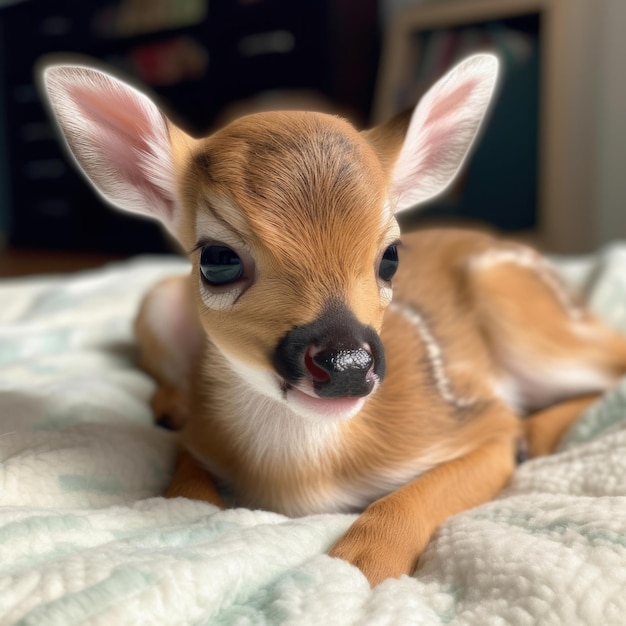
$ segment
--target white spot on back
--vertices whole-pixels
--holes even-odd
[[[447,373],[444,362],[443,353],[440,345],[435,338],[423,316],[413,307],[405,303],[396,302],[392,302],[389,308],[401,314],[410,321],[417,331],[424,345],[434,377],[437,390],[441,396],[445,401],[453,406],[460,408],[464,408],[475,404],[475,399],[462,397],[456,394],[451,381]]]
[[[532,249],[521,246],[512,245],[506,248],[492,248],[484,252],[471,257],[468,264],[470,270],[486,269],[501,264],[513,264],[532,271],[538,279],[542,281],[559,303],[568,317],[575,322],[581,322],[584,318],[584,310],[574,302],[570,294],[558,276],[557,272],[547,259]]]
[[[605,391],[615,382],[614,378],[596,368],[564,359],[524,359],[518,354],[503,355],[502,365],[505,372],[494,384],[494,393],[515,410],[527,411],[541,409],[570,397]]]

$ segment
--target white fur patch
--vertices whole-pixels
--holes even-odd
[[[470,258],[468,266],[473,271],[492,267],[502,264],[513,264],[531,271],[541,280],[559,303],[568,317],[574,322],[581,322],[584,318],[584,310],[574,302],[564,285],[560,280],[556,271],[547,259],[532,249],[521,246],[511,246],[506,248],[493,248]]]
[[[386,307],[390,305],[392,301],[393,295],[393,291],[391,287],[383,286],[379,291],[382,304]]]
[[[235,231],[248,238],[252,237],[252,233],[242,211],[237,204],[225,196],[212,193],[205,200],[209,204],[216,215],[220,217],[224,223],[230,225],[232,231]]]
[[[321,460],[328,454],[328,450],[336,450],[340,443],[340,422],[336,420],[307,419],[295,413],[285,401],[278,401],[268,396],[260,395],[250,388],[241,388],[236,401],[239,408],[241,418],[233,428],[248,442],[247,449],[256,461],[271,462],[280,458],[291,459],[293,463]]]
[[[241,290],[234,289],[224,293],[213,293],[208,290],[200,278],[200,290],[203,302],[210,309],[217,311],[229,309],[233,306],[237,298],[240,296]]]
[[[410,321],[417,331],[424,345],[429,362],[434,376],[436,388],[443,399],[452,406],[460,408],[464,408],[475,404],[475,399],[462,397],[456,394],[451,381],[447,373],[444,362],[443,353],[440,345],[436,340],[424,318],[419,313],[415,308],[407,304],[394,301],[390,306],[390,309],[401,314]]]
[[[162,376],[172,385],[183,388],[187,386],[189,374],[189,366],[191,358],[197,348],[197,340],[195,327],[190,327],[190,323],[186,316],[188,315],[186,282],[177,280],[170,280],[157,286],[150,294],[145,311],[147,317],[146,321],[151,330],[158,338],[167,354],[166,358],[160,359],[159,366]]]
[[[510,406],[517,410],[528,411],[541,409],[569,397],[604,391],[615,383],[614,377],[581,363],[573,363],[567,360],[527,359],[517,353],[502,357],[501,365],[507,373],[494,383],[494,390],[498,396]]]
[[[221,350],[232,370],[241,381],[236,400],[241,418],[235,426],[242,434],[249,428],[250,445],[264,454],[275,448],[292,449],[295,445],[303,455],[307,450],[315,452],[328,434],[335,433],[341,419],[328,419],[324,416],[304,414],[295,410],[290,404],[287,396],[281,388],[277,377],[269,371],[246,364],[230,356],[225,351]],[[259,425],[259,419],[264,425],[263,429]],[[282,440],[285,445],[279,445]],[[297,433],[297,437],[290,437]]]
[[[240,249],[250,253],[250,247],[235,231],[227,226],[228,222],[219,220],[206,210],[199,208],[196,214],[196,241],[207,240],[222,243],[231,247],[236,251]]]

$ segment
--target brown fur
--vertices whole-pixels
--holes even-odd
[[[490,381],[501,373],[497,347],[504,345],[518,351],[520,358],[549,359],[560,355],[604,369],[613,377],[626,370],[626,341],[585,313],[586,336],[573,331],[561,304],[533,270],[508,263],[475,269],[471,260],[505,245],[485,234],[466,231],[423,231],[403,237],[400,270],[394,281],[395,302],[408,302],[420,312],[443,351],[445,369],[454,394],[473,400],[466,407],[447,402],[437,390],[424,343],[408,320],[392,307],[383,315],[377,296],[365,277],[372,267],[385,230],[379,211],[361,206],[361,219],[357,221],[357,206],[346,209],[349,236],[343,221],[324,232],[325,241],[332,240],[331,254],[314,255],[324,222],[316,222],[315,204],[311,208],[315,229],[307,227],[289,248],[280,237],[280,229],[256,214],[249,182],[235,192],[237,203],[243,205],[256,250],[268,289],[242,310],[224,315],[200,308],[201,323],[240,357],[267,365],[271,348],[289,327],[311,321],[317,315],[325,297],[338,295],[352,304],[361,320],[381,329],[388,365],[386,380],[357,416],[342,425],[338,444],[313,458],[295,457],[287,450],[252,456],[244,443],[235,440],[229,426],[229,415],[235,411],[233,391],[240,383],[209,341],[192,378],[189,419],[183,433],[183,443],[208,467],[219,466],[238,494],[238,503],[299,515],[319,511],[309,495],[338,485],[356,483],[422,458],[432,470],[372,504],[330,552],[359,565],[373,585],[387,577],[411,571],[434,530],[448,516],[492,498],[513,472],[515,446],[523,431],[517,415],[495,393]],[[587,401],[575,402],[552,422],[547,415],[530,437],[531,453],[544,453],[552,449],[566,425],[578,415]],[[188,495],[189,474],[176,475],[167,495]],[[310,286],[297,301],[290,296],[289,281]],[[369,232],[370,252],[353,250],[354,237],[363,239]],[[301,189],[290,201],[305,203],[307,190]],[[280,215],[279,199],[272,196],[270,206]],[[210,478],[205,474],[209,494],[213,494]],[[242,159],[241,167],[251,167],[249,159]],[[272,244],[260,248],[266,236]],[[332,260],[336,271],[324,265]],[[296,245],[301,255],[293,258]]]
[[[428,91],[412,116],[402,114],[384,126],[362,133],[335,116],[303,112],[263,113],[240,119],[205,139],[193,139],[170,123],[150,99],[106,74],[83,66],[50,66],[43,75],[50,102],[73,155],[101,195],[117,206],[161,220],[190,256],[191,275],[162,281],[145,297],[136,325],[142,363],[159,384],[152,403],[157,417],[181,427],[183,448],[168,495],[198,498],[222,505],[214,478],[231,484],[238,504],[296,515],[330,511],[366,510],[329,552],[358,565],[372,584],[411,571],[436,528],[449,516],[491,499],[512,475],[517,442],[526,434],[532,454],[549,453],[577,414],[626,370],[626,339],[603,325],[576,301],[541,257],[527,248],[499,241],[488,234],[457,230],[420,232],[402,237],[400,270],[394,280],[394,301],[381,259],[400,236],[394,214],[442,192],[456,176],[480,127],[497,79],[497,60],[488,54],[467,58]],[[215,245],[231,247],[243,272],[234,281],[203,280],[200,266],[203,249]],[[386,358],[386,377],[383,382],[382,342]],[[535,411],[525,427],[519,418]]]

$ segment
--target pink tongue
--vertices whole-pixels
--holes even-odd
[[[311,348],[309,348],[305,354],[304,362],[306,367],[308,371],[316,382],[322,383],[327,382],[330,378],[329,374],[321,368],[313,361],[313,357],[311,355]]]

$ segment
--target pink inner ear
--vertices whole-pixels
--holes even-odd
[[[174,233],[176,229],[176,180],[172,157],[168,123],[157,107],[147,96],[107,74],[88,67],[59,65],[47,67],[43,74],[49,99],[67,143],[78,164],[99,193],[109,202],[122,209],[151,216],[161,220]]]
[[[469,79],[459,85],[442,99],[437,102],[437,106],[431,108],[427,117],[424,122],[424,127],[434,124],[440,123],[443,119],[462,109],[470,99],[471,96],[478,85],[477,79]]]
[[[69,94],[74,102],[79,106],[85,117],[99,127],[107,127],[118,132],[124,133],[132,139],[151,134],[151,129],[137,103],[131,96],[121,92],[116,92],[114,100],[109,94],[92,91],[78,85],[69,89]]]
[[[468,80],[458,86],[430,109],[422,127],[422,137],[423,151],[420,159],[416,159],[413,176],[417,177],[431,171],[437,170],[445,159],[450,157],[448,151],[455,148],[455,140],[458,130],[454,124],[463,122],[459,115],[470,100],[472,94],[478,83],[476,80]]]
[[[419,104],[413,116],[393,174],[391,193],[397,204],[398,211],[411,207],[437,195],[446,189],[458,172],[473,142],[490,100],[497,74],[497,60],[486,55],[478,55],[463,62],[442,79],[427,93]]]
[[[133,97],[122,92],[115,92],[115,98],[111,98],[111,94],[100,92],[96,93],[79,86],[76,86],[68,91],[72,99],[81,110],[91,132],[92,140],[114,165],[121,175],[131,184],[146,191],[155,192],[151,183],[146,177],[147,173],[141,169],[140,159],[141,155],[147,156],[152,153],[151,146],[155,142],[154,129],[142,108]]]
[[[449,157],[449,147],[453,145],[452,138],[454,134],[454,129],[449,127],[437,127],[430,129],[424,138],[425,149],[422,153],[421,158],[416,163],[410,178],[414,179],[429,172],[433,172],[440,168],[443,161]]]

